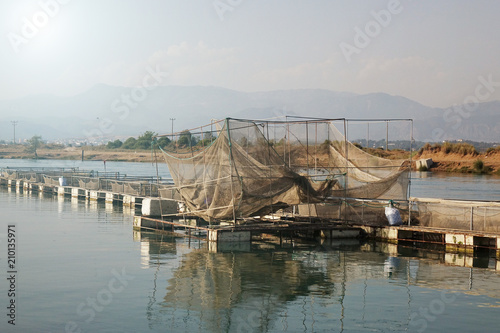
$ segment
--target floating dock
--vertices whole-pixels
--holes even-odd
[[[144,197],[130,195],[100,190],[90,190],[82,188],[67,186],[62,186],[39,183],[33,183],[21,180],[13,180],[0,177],[0,186],[4,186],[28,191],[54,195],[84,199],[92,201],[99,201],[117,204],[121,204],[132,207],[141,206]]]
[[[465,253],[473,255],[479,251],[485,251],[494,250],[498,259],[500,259],[500,234],[479,232],[467,230],[437,228],[414,226],[361,226],[369,238],[381,240],[394,244],[413,245],[429,244],[441,246],[446,252],[457,253]]]
[[[21,190],[84,199],[92,201],[99,201],[133,207],[142,205],[143,200],[147,198],[154,198],[159,196],[159,189],[168,184],[169,180],[166,181],[155,177],[141,177],[129,176],[114,172],[102,173],[91,171],[85,171],[74,168],[69,169],[49,168],[36,168],[12,169],[9,168],[1,170],[0,185]]]
[[[495,251],[496,258],[500,260],[500,234],[486,233],[464,230],[410,226],[371,226],[350,224],[342,221],[319,222],[306,222],[284,221],[237,225],[208,227],[200,225],[196,220],[189,220],[190,223],[165,220],[141,216],[134,216],[134,228],[139,229],[175,232],[177,228],[185,230],[189,236],[196,232],[203,237],[212,242],[249,242],[253,239],[264,237],[273,237],[280,240],[280,245],[284,240],[303,239],[315,240],[324,239],[362,238],[378,240],[393,244],[411,246],[431,245],[445,252],[460,254],[474,255],[480,252]]]

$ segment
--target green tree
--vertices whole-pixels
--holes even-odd
[[[153,139],[153,135],[154,136],[157,134],[151,131],[145,131],[143,135],[139,136],[136,142],[135,147],[137,149],[148,149],[151,147],[151,143]]]
[[[197,141],[196,137],[195,137],[187,130],[186,130],[182,132],[181,133],[178,140],[178,145],[181,146],[192,146],[196,145]]]
[[[112,149],[120,148],[123,144],[118,138],[117,140],[113,141],[114,142],[110,141],[107,144],[107,148]]]
[[[26,151],[29,153],[34,153],[35,158],[37,159],[38,157],[37,153],[37,149],[41,146],[42,142],[42,137],[38,135],[36,135],[31,138],[27,140],[28,146],[27,144]]]
[[[135,138],[131,137],[130,137],[123,143],[122,148],[127,149],[134,149],[137,141]]]
[[[205,147],[210,145],[210,144],[217,138],[213,136],[211,132],[208,132],[204,134],[203,139],[200,139],[197,143],[198,147],[199,146]]]
[[[162,148],[164,148],[170,144],[171,140],[167,137],[164,136],[164,137],[159,138],[157,142],[158,146]]]

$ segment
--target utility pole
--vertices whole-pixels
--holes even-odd
[[[18,123],[18,121],[11,121],[11,123],[13,126],[13,142],[14,146],[16,144],[15,131],[16,126]]]
[[[174,141],[174,137],[173,132],[174,134],[173,130],[174,122],[176,119],[174,118],[170,118],[171,122],[171,129],[172,141]]]
[[[177,119],[173,118],[170,118],[171,122],[171,132],[173,135],[173,127],[174,121]]]

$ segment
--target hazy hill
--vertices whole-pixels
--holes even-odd
[[[16,130],[16,138],[28,138],[36,134],[46,139],[67,138],[83,138],[136,136],[147,130],[163,133],[170,133],[172,123],[170,119],[174,118],[174,132],[209,123],[211,119],[218,119],[228,117],[258,119],[269,118],[284,115],[293,115],[330,118],[414,118],[414,136],[416,140],[435,141],[432,139],[468,139],[478,141],[500,141],[500,101],[479,104],[467,119],[461,116],[460,122],[458,113],[448,114],[448,118],[444,118],[445,109],[431,108],[403,97],[379,93],[361,95],[317,89],[291,90],[246,93],[223,88],[194,86],[162,86],[146,92],[135,101],[129,96],[135,91],[131,88],[97,85],[88,91],[72,97],[61,97],[46,95],[33,96],[12,100],[0,101],[0,140],[12,140],[13,132],[12,120],[19,120]],[[391,125],[391,132],[398,136],[409,138],[408,128]],[[382,135],[384,129],[374,126],[371,130],[373,137]],[[350,139],[356,139],[355,135],[367,132],[363,127],[357,132],[350,132]]]

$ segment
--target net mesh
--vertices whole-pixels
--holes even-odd
[[[463,201],[426,198],[411,198],[417,208],[418,219],[420,226],[428,227],[478,231],[481,232],[491,232],[496,233],[500,232],[500,225],[498,222],[500,218],[500,203],[496,202]]]
[[[385,214],[385,207],[387,207],[387,202],[379,200],[363,199],[340,199],[316,204],[302,204],[298,206],[297,213],[302,216],[309,216],[333,219],[344,220],[352,223],[368,225],[387,225],[387,218]],[[394,207],[397,208],[403,221],[408,221],[408,203],[404,201],[399,202],[393,202]]]
[[[86,178],[78,179],[79,187],[90,190],[98,190],[99,188],[99,181],[98,179]]]
[[[48,176],[44,175],[43,177],[44,179],[44,183],[48,185],[53,185],[58,186],[59,184],[59,178],[57,177]]]
[[[208,131],[210,140],[196,140],[189,132],[189,140],[185,140],[186,133],[180,135],[170,147],[162,151],[175,184],[175,188],[192,213],[204,219],[233,219],[266,214],[291,205],[320,203],[340,197],[371,198],[386,198],[396,200],[406,200],[408,181],[408,163],[384,159],[370,155],[346,140],[345,136],[337,129],[333,121],[322,121],[276,122],[227,119],[216,129]],[[208,136],[201,130],[201,139]]]

